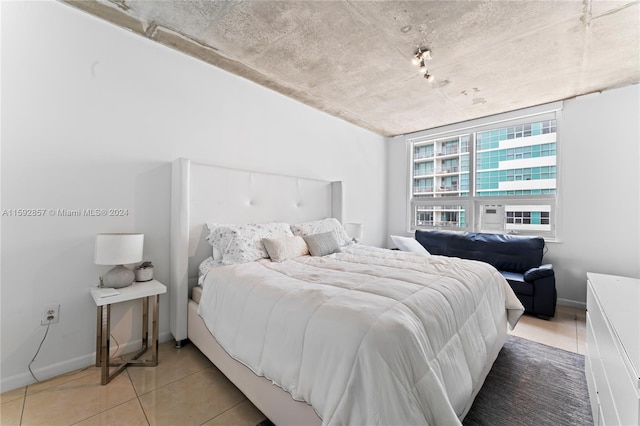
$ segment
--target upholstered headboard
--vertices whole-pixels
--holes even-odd
[[[187,310],[190,288],[196,283],[198,265],[211,255],[211,246],[205,241],[203,228],[206,222],[228,224],[279,222],[296,223],[329,217],[334,217],[343,222],[342,183],[234,169],[194,163],[186,159],[177,159],[172,164],[171,222],[170,277],[169,289],[170,307],[170,330],[177,342],[187,338]]]

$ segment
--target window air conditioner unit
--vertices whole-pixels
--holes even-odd
[[[486,204],[481,206],[480,228],[481,232],[504,232],[505,228],[504,222],[505,220],[505,210],[504,205],[492,205]]]

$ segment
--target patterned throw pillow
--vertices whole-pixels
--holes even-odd
[[[303,236],[317,234],[332,231],[336,233],[336,237],[340,246],[351,244],[353,241],[346,232],[340,222],[334,218],[328,218],[324,219],[318,220],[291,225],[291,230],[295,236]]]
[[[209,238],[210,242],[214,248],[218,249],[222,256],[221,260],[223,264],[245,263],[257,260],[263,258],[268,258],[269,256],[262,242],[263,238],[276,238],[288,236],[293,236],[289,224],[273,222],[264,224],[226,225],[218,227],[211,231]]]

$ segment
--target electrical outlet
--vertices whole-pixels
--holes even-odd
[[[46,326],[46,325],[58,323],[59,319],[59,313],[60,305],[48,305],[44,307],[43,314],[41,320],[41,325]]]

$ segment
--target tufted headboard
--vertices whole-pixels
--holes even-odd
[[[204,239],[205,234],[203,228],[206,222],[228,224],[279,222],[296,223],[329,217],[334,217],[343,222],[342,183],[234,169],[194,163],[186,159],[177,159],[172,164],[170,274],[169,292],[170,304],[170,331],[177,342],[187,338],[187,313],[190,290],[197,281],[198,265],[211,255],[211,247]]]

